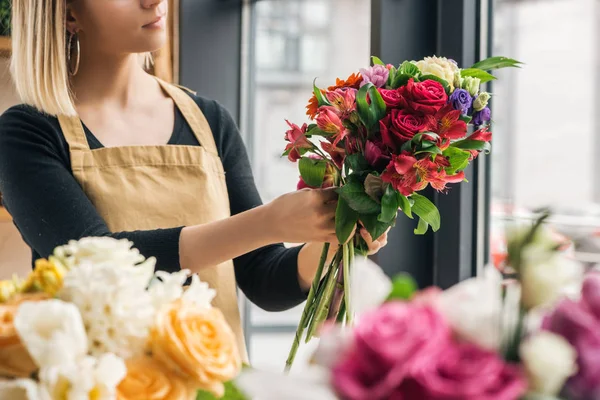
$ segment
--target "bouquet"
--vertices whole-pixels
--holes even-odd
[[[36,261],[36,267],[25,280],[16,278],[0,283],[0,398],[15,400],[107,400],[162,399],[166,400],[205,399],[220,397],[225,394],[226,383],[240,372],[241,360],[233,333],[219,310],[210,305],[216,292],[194,275],[188,288],[183,287],[190,274],[187,270],[174,273],[154,272],[155,258],[145,259],[128,241],[109,238],[86,238],[57,248],[51,257]]]
[[[588,270],[559,249],[563,245],[542,225],[543,215],[535,224],[511,228],[509,235],[509,262],[516,274],[508,279],[491,265],[481,276],[464,281],[445,291],[431,287],[419,292],[409,276],[399,276],[392,282],[370,261],[356,262],[351,281],[369,285],[369,290],[353,291],[358,309],[355,327],[346,330],[330,325],[324,329],[310,367],[304,373],[280,376],[276,374],[250,370],[243,372],[237,381],[239,387],[251,395],[264,400],[310,398],[314,400],[382,400],[386,399],[461,400],[594,400],[600,397],[600,270]]]
[[[465,181],[465,168],[483,151],[488,151],[492,134],[489,130],[490,112],[488,105],[491,94],[480,90],[481,85],[496,78],[487,71],[505,67],[518,67],[521,62],[503,57],[493,57],[480,62],[467,69],[460,69],[454,61],[445,58],[429,57],[417,62],[407,61],[396,67],[373,57],[374,64],[324,90],[314,86],[314,95],[307,106],[309,119],[316,121],[301,127],[288,121],[289,129],[285,136],[288,143],[284,153],[292,162],[297,162],[301,178],[297,188],[314,188],[337,187],[339,198],[336,214],[336,232],[340,247],[325,271],[329,243],[325,246],[286,365],[290,369],[305,328],[307,342],[314,335],[318,326],[326,319],[351,324],[353,314],[351,298],[349,294],[349,269],[356,251],[363,256],[368,249],[359,235],[352,234],[358,222],[376,239],[394,225],[399,209],[409,218],[419,217],[415,233],[424,235],[430,226],[434,232],[440,228],[440,214],[432,202],[419,193],[430,185],[439,192],[446,192],[449,184]]]

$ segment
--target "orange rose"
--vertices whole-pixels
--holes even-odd
[[[8,377],[29,377],[32,373],[38,369],[22,342],[16,331],[14,324],[14,318],[18,307],[15,305],[0,305],[0,375]]]
[[[118,384],[116,400],[186,400],[195,398],[195,390],[188,386],[182,378],[166,370],[162,364],[147,356],[131,359],[126,362],[127,370],[127,376]]]
[[[201,389],[209,391],[220,398],[224,393],[223,382],[229,381],[238,375],[241,367],[241,359],[234,334],[220,310],[213,308],[204,308],[181,300],[177,300],[161,309],[156,316],[155,325],[150,332],[150,344],[154,357],[182,376],[188,379]]]

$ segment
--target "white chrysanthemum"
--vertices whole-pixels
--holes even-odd
[[[0,399],[21,400],[45,400],[41,395],[39,388],[36,382],[30,379],[19,379],[17,380],[4,380],[0,381]]]
[[[78,241],[70,241],[67,245],[61,246],[56,248],[52,257],[53,261],[61,263],[68,269],[85,262],[96,264],[101,263],[109,263],[124,266],[131,266],[139,264],[143,262],[154,265],[156,261],[154,258],[145,259],[136,248],[132,248],[133,243],[125,239],[118,240],[110,237],[91,237],[81,239]]]
[[[40,369],[40,379],[41,385],[48,394],[51,400],[78,399],[113,400],[116,396],[116,388],[119,383],[126,375],[126,367],[124,361],[113,354],[108,353],[97,358],[88,356],[75,363]]]
[[[197,275],[193,275],[191,284],[184,290],[183,286],[190,275],[190,270],[183,270],[173,273],[169,273],[162,271],[157,271],[150,285],[149,289],[155,308],[157,309],[164,305],[181,298],[202,307],[209,307],[216,294],[215,290],[210,288],[208,283],[201,281]]]
[[[102,264],[83,263],[79,267],[72,270],[65,276],[63,287],[57,296],[62,299],[73,303],[78,307],[84,322],[87,334],[90,353],[94,355],[110,352],[124,358],[128,358],[139,354],[143,351],[155,310],[152,303],[152,296],[145,290],[153,274],[151,265],[137,266],[127,266],[106,263]]]
[[[47,300],[38,302],[25,302],[19,306],[15,317],[14,324],[16,330],[31,356],[39,367],[51,366],[66,363],[71,363],[87,354],[87,340],[81,315],[74,305],[58,300]]]

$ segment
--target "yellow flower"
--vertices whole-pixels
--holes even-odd
[[[18,277],[13,277],[13,279],[0,281],[0,303],[3,303],[7,301],[16,294],[20,293],[23,287],[23,283]]]
[[[213,308],[201,307],[189,302],[178,300],[163,307],[157,314],[150,336],[150,345],[154,357],[172,370],[187,379],[198,388],[209,391],[218,397],[224,396],[224,387],[223,383],[232,379],[237,376],[241,368],[241,359],[234,334],[220,310]]]
[[[35,263],[35,269],[31,272],[24,285],[23,291],[28,292],[37,292],[42,291],[52,296],[53,296],[62,288],[64,275],[67,272],[65,268],[60,265],[46,259],[38,259]]]

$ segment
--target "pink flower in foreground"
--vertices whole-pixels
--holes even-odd
[[[404,399],[441,400],[517,400],[527,391],[527,383],[522,372],[517,366],[507,364],[497,353],[483,349],[475,345],[464,342],[462,343],[454,343],[443,348],[433,361],[423,365],[403,386],[400,391]]]
[[[341,88],[331,92],[327,92],[326,95],[327,100],[330,102],[333,108],[341,119],[345,119],[349,118],[350,114],[356,110],[356,103],[355,101],[356,89],[350,88]]]
[[[400,392],[403,381],[414,372],[436,361],[437,354],[449,346],[451,334],[450,329],[443,317],[432,306],[411,304],[404,302],[391,302],[363,315],[353,334],[354,338],[349,348],[332,370],[333,385],[342,398],[350,400],[366,400],[403,399]]]

